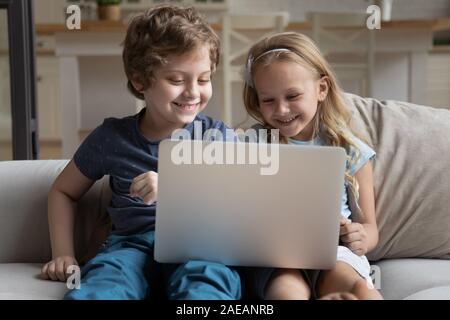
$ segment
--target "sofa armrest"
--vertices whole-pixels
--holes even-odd
[[[0,161],[0,178],[2,182],[0,186],[0,263],[26,262],[35,263],[48,261],[51,257],[51,248],[49,236],[47,212],[47,196],[53,182],[67,164],[69,160],[27,160],[23,161]],[[105,216],[105,204],[109,201],[107,191],[103,190],[107,186],[107,177],[96,183],[83,197],[78,205],[75,223],[75,251],[79,260],[87,254],[89,245],[98,246],[92,237],[94,231],[100,227],[108,228],[108,220]],[[97,235],[102,235],[97,231]]]

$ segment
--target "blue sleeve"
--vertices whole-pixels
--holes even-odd
[[[374,150],[362,141],[359,139],[355,137],[353,137],[353,141],[357,146],[359,150],[359,154],[353,149],[355,148],[351,148],[350,155],[353,160],[353,162],[350,167],[350,175],[355,175],[357,171],[363,167],[368,161],[373,159],[374,158],[376,154]]]
[[[106,174],[105,163],[105,141],[104,137],[106,136],[106,128],[105,122],[99,126],[88,135],[77,150],[73,158],[75,164],[80,171],[88,178],[92,180],[97,180],[101,178]]]

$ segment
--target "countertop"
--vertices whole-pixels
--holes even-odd
[[[71,30],[67,29],[65,24],[38,24],[34,27],[38,35],[52,35],[59,32],[126,32],[127,23],[123,21],[109,21],[91,20],[81,21],[81,30]],[[416,20],[398,20],[383,22],[382,21],[381,28],[392,29],[413,29],[417,28],[422,29],[430,29],[435,32],[446,30],[450,30],[450,18],[442,18],[440,19]],[[290,22],[286,30],[296,30],[309,29],[311,25],[307,22]],[[212,27],[217,30],[221,29],[220,24],[212,24]]]

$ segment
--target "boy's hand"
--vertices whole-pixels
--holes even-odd
[[[72,265],[78,265],[78,264],[75,258],[71,256],[61,256],[56,258],[45,264],[41,270],[41,275],[42,279],[47,280],[61,281],[65,282],[70,275],[67,272],[67,268]]]
[[[351,222],[349,219],[342,218],[340,222],[340,239],[344,245],[350,249],[353,252],[359,256],[366,254],[368,250],[367,238],[367,234],[363,224]]]
[[[138,176],[134,178],[130,187],[130,195],[133,197],[139,197],[148,205],[149,205],[156,201],[157,194],[157,190],[158,174],[153,171],[149,171]]]

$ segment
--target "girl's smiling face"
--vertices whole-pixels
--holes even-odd
[[[318,108],[318,103],[325,99],[328,89],[328,84],[325,77],[319,78],[316,73],[300,64],[295,62],[279,60],[273,62],[266,66],[261,66],[257,67],[253,78],[258,98],[260,112],[267,123],[275,128],[280,130],[280,134],[286,137],[301,140],[312,140],[314,125],[313,120]]]

